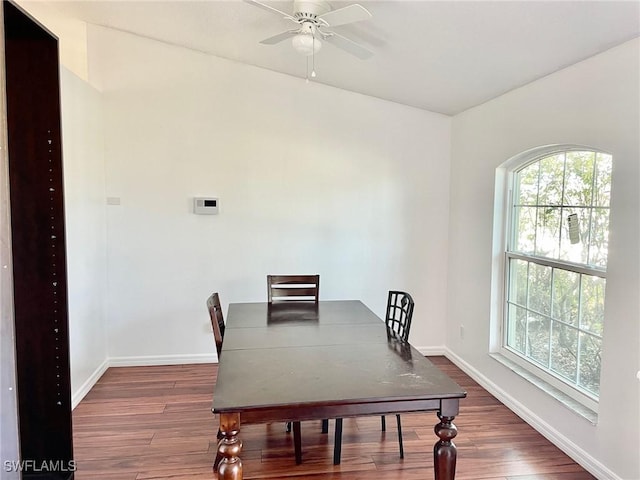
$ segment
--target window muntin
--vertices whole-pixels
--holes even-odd
[[[604,302],[608,245],[609,202],[611,187],[611,155],[597,151],[568,149],[539,156],[513,172],[511,214],[506,259],[506,289],[505,322],[503,345],[509,352],[596,401],[599,393],[601,347],[604,324]],[[572,213],[578,217],[578,236],[571,240],[567,219]]]

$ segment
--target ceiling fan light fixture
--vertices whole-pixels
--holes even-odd
[[[299,33],[292,38],[292,44],[295,50],[299,53],[303,55],[308,56],[312,55],[316,53],[320,50],[322,46],[322,42],[316,38],[312,35],[307,33]]]

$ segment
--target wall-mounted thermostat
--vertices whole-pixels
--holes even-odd
[[[204,197],[194,197],[194,213],[204,215],[213,215],[218,214],[218,210],[219,202],[218,198]]]

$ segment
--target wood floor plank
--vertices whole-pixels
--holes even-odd
[[[110,368],[73,412],[75,458],[78,469],[74,480],[213,480],[212,463],[217,446],[217,419],[210,412],[217,371],[215,364]],[[343,419],[342,465],[333,466],[333,420],[329,434],[320,434],[320,421],[302,423],[303,463],[295,466],[292,435],[286,432],[282,422],[265,425],[246,425],[242,427],[244,479],[329,480],[422,480],[433,478],[432,448],[436,440],[433,428],[439,421],[434,413],[402,414],[405,459],[399,458],[395,418],[387,415],[387,432],[381,432],[379,416]],[[460,414],[455,421],[459,431],[455,441],[458,448],[457,480],[590,480],[594,478],[444,357],[430,357],[435,364],[467,390],[469,396],[462,401]]]

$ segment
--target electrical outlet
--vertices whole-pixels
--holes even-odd
[[[463,339],[464,339],[464,325],[460,325],[460,338]]]

